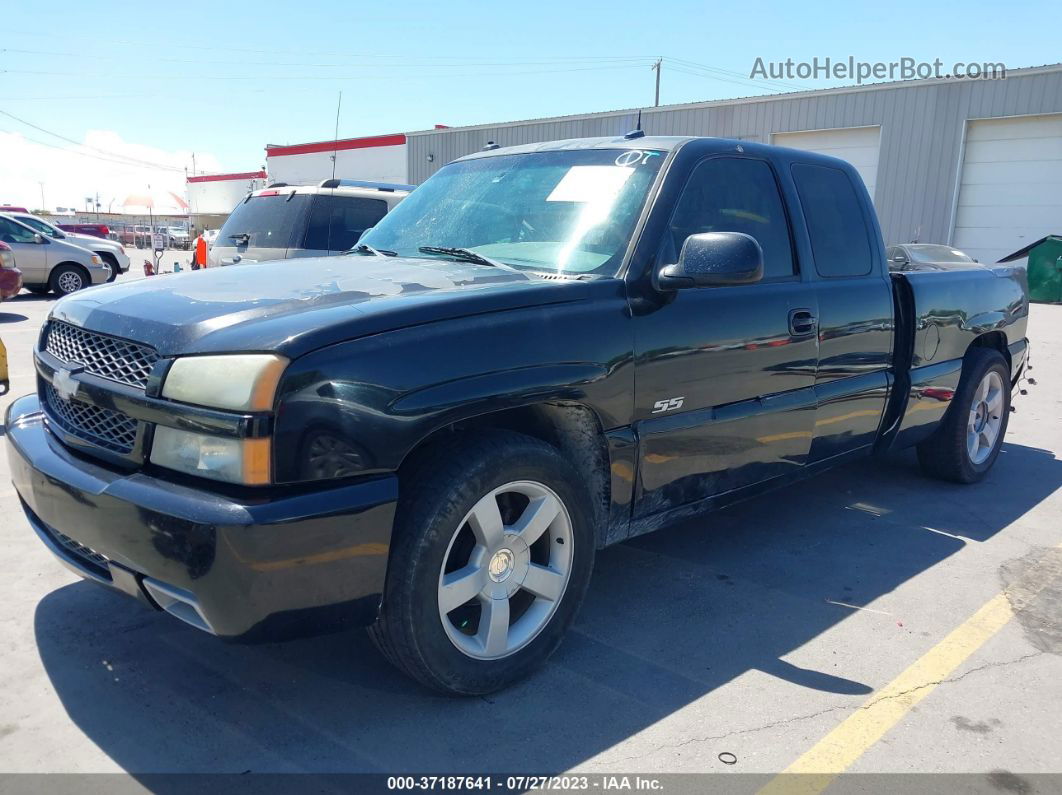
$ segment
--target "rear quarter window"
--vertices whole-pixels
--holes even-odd
[[[374,226],[388,211],[386,200],[346,196],[318,195],[314,199],[307,226],[303,247],[310,250],[345,251],[352,248],[365,230]]]
[[[848,175],[840,169],[812,164],[793,164],[792,170],[809,235],[817,273],[821,276],[829,278],[863,276],[871,273],[873,264],[870,236],[860,199]]]

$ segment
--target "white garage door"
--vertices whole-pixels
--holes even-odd
[[[811,151],[846,160],[854,166],[862,178],[872,199],[874,199],[880,146],[880,126],[780,133],[773,133],[772,144]]]
[[[1048,234],[1062,234],[1062,114],[972,121],[968,124],[964,157],[952,244],[983,262],[994,262]]]

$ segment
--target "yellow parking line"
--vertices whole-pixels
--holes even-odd
[[[917,704],[928,695],[1009,621],[1018,610],[1048,584],[1046,580],[1024,595],[1022,603],[1013,606],[1005,593],[997,594],[885,687],[877,691],[858,709],[760,790],[760,795],[792,794],[811,795],[823,792],[837,775],[841,774],[902,719]]]

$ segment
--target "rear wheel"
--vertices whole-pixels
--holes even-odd
[[[967,354],[961,379],[951,404],[938,430],[918,447],[918,457],[924,471],[933,476],[961,483],[973,483],[983,478],[998,457],[1009,419],[1010,401],[1009,372],[1006,361],[997,350],[976,347]]]
[[[49,281],[49,289],[60,296],[68,295],[91,285],[91,281],[86,271],[78,265],[68,263],[60,265],[52,271]]]
[[[381,617],[369,631],[379,648],[395,665],[427,686],[450,693],[470,695],[489,693],[522,678],[539,666],[558,646],[584,596],[592,568],[594,545],[590,503],[572,466],[550,445],[520,434],[500,431],[474,436],[425,457],[402,477],[412,488],[399,507]]]

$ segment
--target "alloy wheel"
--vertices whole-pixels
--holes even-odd
[[[479,500],[461,522],[450,541],[439,576],[437,600],[440,618],[449,640],[463,653],[475,659],[490,660],[509,656],[529,644],[549,622],[566,591],[572,567],[573,539],[571,516],[556,492],[535,481],[516,481],[497,487]]]
[[[975,391],[969,413],[967,432],[967,451],[972,463],[978,465],[984,462],[991,454],[997,441],[1002,424],[1004,404],[1003,395],[1003,382],[998,372],[993,370],[986,373]]]

